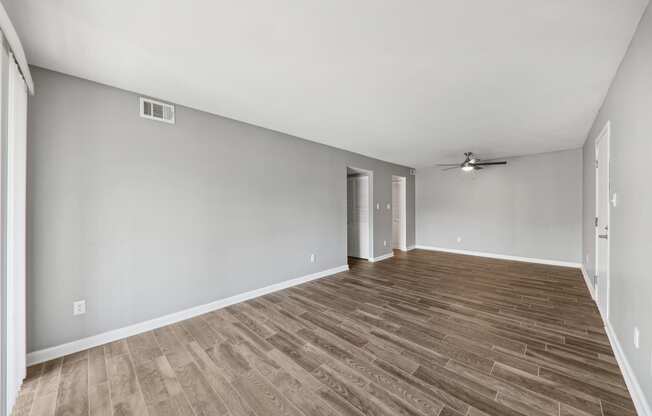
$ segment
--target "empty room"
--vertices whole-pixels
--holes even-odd
[[[647,0],[488,0],[266,2],[262,1],[0,0],[0,416],[652,416],[652,175],[645,161],[652,152],[652,8]]]

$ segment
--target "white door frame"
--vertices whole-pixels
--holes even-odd
[[[612,232],[610,220],[611,203],[610,199],[611,195],[610,166],[610,122],[608,120],[595,141],[595,201],[595,217],[598,218],[599,207],[601,194],[600,192],[599,169],[607,169],[607,183],[608,181],[606,223],[608,227],[607,234]],[[596,298],[596,302],[604,320],[608,319],[609,315],[610,272],[610,235],[607,237],[606,276],[598,276],[600,257],[599,259],[599,237],[600,231],[597,222],[594,228],[595,236],[595,274],[598,278],[598,284],[594,286]],[[598,163],[599,155],[599,147],[602,140],[606,140],[607,156],[607,167],[600,167]],[[602,300],[599,296],[600,292],[599,287],[601,281],[604,281],[606,298],[604,301],[604,311],[601,307]]]
[[[368,184],[369,208],[369,260],[374,259],[374,235],[373,235],[375,212],[375,208],[373,196],[373,171],[352,166],[347,166],[345,170],[345,177],[348,182],[348,174],[347,169],[351,169],[363,173],[367,174],[369,178]],[[347,228],[347,246],[348,244],[348,226]]]
[[[403,251],[407,251],[407,242],[406,207],[407,198],[406,194],[407,182],[407,177],[392,175],[392,182],[398,182],[400,185],[399,189],[400,189],[399,201],[400,205],[400,236],[399,249]],[[392,214],[392,222],[393,220],[393,212]],[[394,202],[392,197],[392,203]]]

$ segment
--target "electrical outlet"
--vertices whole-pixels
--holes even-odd
[[[614,208],[615,206],[616,208],[618,201],[617,193],[614,192],[611,199],[611,202]]]
[[[310,261],[311,263],[315,263],[316,258],[315,255],[316,254],[311,254],[310,257]]]
[[[387,245],[387,240],[384,240],[383,243],[386,248]]]
[[[391,204],[389,203],[386,204],[386,209],[389,210],[391,210]]]
[[[457,237],[457,242],[460,243],[462,242],[462,237],[460,236]]]
[[[85,300],[81,300],[73,302],[73,316],[85,314],[86,312],[86,305]]]
[[[376,203],[376,210],[380,210],[380,203]]]
[[[637,326],[634,329],[634,345],[636,349],[639,349],[640,345],[640,332]]]

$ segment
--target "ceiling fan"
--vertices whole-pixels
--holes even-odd
[[[439,167],[443,167],[442,171],[461,168],[463,171],[468,172],[482,169],[486,166],[501,165],[506,165],[508,161],[498,161],[494,159],[490,160],[482,160],[474,156],[473,152],[464,152],[465,159],[462,163],[458,164],[438,164]]]

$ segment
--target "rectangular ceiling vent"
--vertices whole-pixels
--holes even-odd
[[[140,116],[144,118],[160,121],[172,124],[175,124],[175,110],[174,105],[169,104],[153,100],[148,98],[140,97]]]

